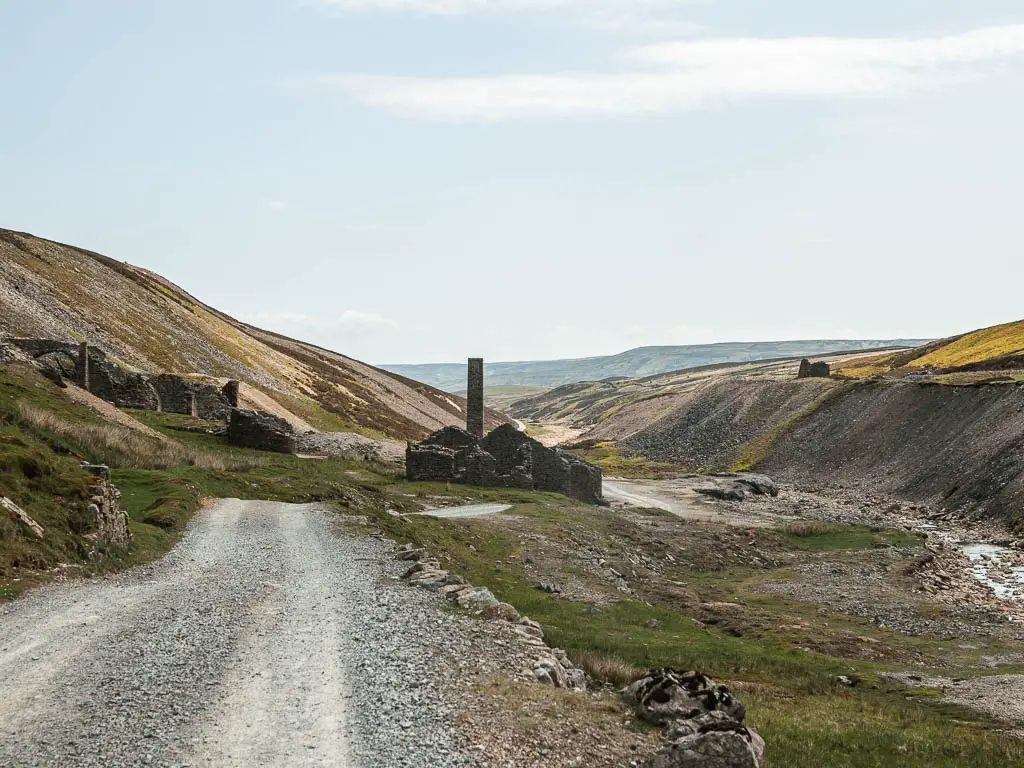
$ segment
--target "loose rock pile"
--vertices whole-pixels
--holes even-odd
[[[765,743],[756,731],[743,725],[745,709],[726,687],[718,685],[704,674],[664,668],[651,671],[622,691],[622,697],[645,721],[664,728],[668,743],[646,763],[647,768],[763,768]]]
[[[707,485],[693,488],[696,493],[723,501],[743,501],[748,494],[759,496],[766,496],[777,497],[779,493],[779,488],[773,480],[765,475],[749,473],[714,473],[706,477]]]
[[[442,569],[438,561],[430,556],[425,549],[406,544],[399,547],[395,558],[412,563],[401,578],[413,585],[440,593],[447,599],[472,615],[486,619],[508,622],[521,643],[533,649],[535,656],[531,670],[523,670],[524,675],[544,684],[569,690],[586,691],[586,673],[574,666],[562,649],[550,649],[545,642],[543,629],[538,623],[520,615],[513,605],[499,601],[486,587],[475,587],[466,583],[463,577]]]

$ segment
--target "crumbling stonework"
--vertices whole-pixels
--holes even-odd
[[[801,361],[797,378],[801,379],[806,378],[830,378],[831,372],[830,365],[826,362],[810,362],[807,358]]]
[[[419,444],[408,444],[406,456],[407,478],[412,481],[421,480],[443,481],[483,486],[520,488],[559,493],[592,504],[603,504],[601,469],[556,448],[548,448],[506,423],[479,441],[468,432],[454,427],[448,427],[433,434]]]
[[[152,378],[152,383],[159,397],[160,411],[183,414],[206,419],[229,420],[232,407],[223,390],[214,385],[189,379],[175,374],[161,374]]]
[[[82,467],[95,477],[88,489],[89,497],[87,512],[89,531],[85,534],[85,538],[103,547],[123,547],[131,543],[133,539],[129,525],[129,515],[119,507],[120,492],[110,481],[110,475],[108,466],[83,463]]]
[[[235,446],[259,450],[290,454],[297,453],[297,442],[293,427],[289,422],[270,413],[240,409],[232,409],[227,434],[228,443]]]
[[[151,376],[115,363],[102,350],[90,345],[43,339],[8,339],[7,343],[33,360],[43,374],[60,386],[64,386],[65,380],[75,382],[98,397],[119,407],[169,412],[227,421],[233,407],[238,407],[238,381],[229,382],[222,390],[215,385],[168,373]]]

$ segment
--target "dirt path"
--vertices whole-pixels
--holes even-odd
[[[708,484],[701,478],[683,478],[668,480],[628,480],[614,478],[603,481],[603,496],[610,502],[630,506],[660,509],[671,513],[683,519],[747,527],[767,528],[797,517],[765,512],[752,505],[742,505],[738,509],[733,505],[720,504],[696,493],[694,487]]]
[[[433,663],[438,643],[446,642],[444,619],[418,592],[384,585],[385,544],[377,539],[337,537],[326,514],[315,507],[227,500],[197,518],[180,545],[160,563],[107,580],[42,589],[0,611],[0,766],[266,765],[283,766],[466,765],[435,684],[444,673]],[[409,696],[409,681],[416,681],[416,696]]]

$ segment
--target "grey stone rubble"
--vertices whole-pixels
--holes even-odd
[[[812,362],[807,359],[803,359],[800,364],[797,379],[812,378],[830,378],[831,374],[831,370],[830,365],[826,362]]]
[[[664,729],[666,745],[645,763],[646,768],[763,768],[765,743],[756,730],[744,726],[745,709],[726,687],[718,685],[703,673],[662,668],[651,671],[625,688],[621,693],[623,700],[632,707],[643,720]]]
[[[89,532],[85,534],[85,539],[104,547],[115,547],[126,546],[134,540],[129,525],[129,515],[118,505],[122,493],[110,482],[110,471],[107,466],[83,463],[81,467],[94,476],[93,483],[89,486],[88,491],[90,496],[87,508]]]
[[[543,629],[538,623],[520,615],[513,605],[501,602],[487,588],[468,585],[461,576],[442,569],[438,561],[430,557],[426,550],[406,544],[399,547],[394,556],[399,560],[413,563],[400,578],[411,584],[440,594],[472,615],[486,619],[508,622],[521,644],[533,649],[535,656],[532,668],[525,671],[525,675],[540,683],[567,690],[586,691],[586,673],[574,666],[562,649],[550,649],[544,641]]]
[[[284,419],[268,413],[235,408],[231,410],[227,434],[228,443],[239,447],[290,454],[297,453],[297,441],[293,426]]]
[[[405,447],[402,442],[370,438],[356,433],[346,432],[308,432],[297,435],[297,447],[300,454],[339,456],[359,460],[373,460],[388,463],[400,463],[404,461]]]
[[[406,473],[409,480],[454,482],[486,487],[511,487],[559,493],[587,503],[603,505],[601,469],[558,448],[547,448],[510,424],[499,426],[480,441],[466,430],[449,427],[434,433],[420,443],[408,445],[406,453]]]

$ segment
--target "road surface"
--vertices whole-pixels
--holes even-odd
[[[398,567],[386,558],[388,545],[377,539],[336,536],[329,516],[315,506],[225,500],[196,519],[178,547],[159,563],[108,579],[41,589],[0,609],[0,766],[339,766],[464,766],[450,721],[451,709],[436,689],[435,644],[445,642],[446,620],[422,592],[385,583],[386,570]]]

